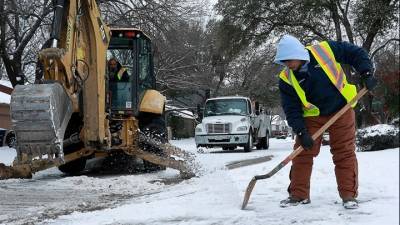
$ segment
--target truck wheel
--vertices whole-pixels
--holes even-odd
[[[264,137],[265,140],[263,144],[264,144],[263,147],[265,150],[269,149],[269,134],[267,131],[266,135],[265,139]]]
[[[143,133],[150,138],[162,143],[166,143],[168,141],[167,136],[166,128],[165,124],[165,120],[161,118],[154,118],[149,124],[145,125],[143,129]],[[143,160],[144,168],[146,172],[150,172],[162,170],[165,170],[166,168],[165,166],[157,165],[147,161]],[[161,149],[147,148],[143,150],[153,152],[157,154],[163,155],[164,154]]]
[[[251,131],[250,131],[248,135],[249,135],[248,141],[244,147],[244,152],[251,152],[251,151],[253,147],[253,139]]]
[[[259,150],[263,149],[265,145],[265,141],[266,141],[265,137],[263,137],[259,139],[256,145],[256,149]]]
[[[139,172],[143,172],[143,165],[136,160],[136,157],[127,154],[123,152],[114,152],[110,154],[103,160],[103,161],[101,165],[100,172],[104,174],[134,174]]]
[[[15,134],[14,131],[10,131],[6,136],[5,143],[6,141],[7,146],[11,148],[15,148],[16,142]]]

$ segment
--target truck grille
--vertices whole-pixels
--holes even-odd
[[[207,133],[230,133],[231,129],[231,123],[226,123],[222,124],[206,124]]]

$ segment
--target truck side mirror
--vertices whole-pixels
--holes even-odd
[[[260,115],[260,105],[258,101],[256,101],[255,104],[255,113],[256,115]]]

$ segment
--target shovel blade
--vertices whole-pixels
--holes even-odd
[[[255,185],[257,181],[254,177],[249,183],[246,190],[243,201],[241,209],[244,210],[246,207],[248,203],[250,196]]]

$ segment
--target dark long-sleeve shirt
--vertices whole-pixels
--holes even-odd
[[[294,71],[294,74],[304,91],[308,101],[318,107],[320,111],[320,115],[330,115],[338,111],[346,104],[346,100],[329,79],[310,51],[309,50],[310,61],[305,68],[299,71]],[[344,64],[348,64],[352,66],[360,73],[372,70],[372,64],[365,50],[355,45],[345,42],[328,41],[337,62]],[[292,86],[280,79],[279,85],[282,105],[289,125],[292,127],[294,132],[297,133],[305,129],[302,105],[300,99]]]

